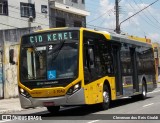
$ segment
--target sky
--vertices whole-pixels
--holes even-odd
[[[153,43],[154,42],[160,42],[160,0],[159,1],[155,3],[143,11],[131,18],[121,24],[121,33],[135,36],[142,37],[146,37],[151,39]],[[115,0],[85,0],[86,10],[90,12],[90,14],[91,15],[87,16],[87,27],[92,28],[94,28],[100,30],[104,30],[113,32],[115,29],[116,25],[115,12],[115,8],[114,10],[115,4]],[[142,9],[157,0],[119,0],[120,16],[119,22],[121,22],[134,14]]]

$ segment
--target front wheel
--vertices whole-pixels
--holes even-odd
[[[48,109],[48,111],[53,114],[57,114],[55,113],[59,112],[60,108],[60,106],[50,106],[46,108]]]
[[[100,105],[100,108],[103,110],[107,110],[108,109],[110,105],[110,100],[111,102],[110,98],[111,100],[110,93],[109,89],[107,85],[104,85],[103,90],[103,101]]]

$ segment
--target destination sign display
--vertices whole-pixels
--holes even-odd
[[[61,32],[48,32],[36,34],[24,36],[22,39],[22,44],[38,43],[48,42],[52,42],[66,40],[77,40],[78,38],[78,31],[63,31]]]

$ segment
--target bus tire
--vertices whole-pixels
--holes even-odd
[[[59,112],[60,108],[60,106],[50,106],[48,107],[47,108],[47,109],[50,113],[55,114],[58,112]]]
[[[147,90],[145,81],[143,79],[142,90],[142,94],[140,96],[141,99],[143,100],[147,98]]]
[[[109,87],[105,84],[104,83],[103,91],[102,95],[103,93],[103,102],[100,104],[100,108],[103,110],[105,110],[109,109],[111,99],[110,94]]]

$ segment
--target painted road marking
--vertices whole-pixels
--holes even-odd
[[[101,120],[95,120],[91,121],[86,123],[94,123],[99,121]]]
[[[142,106],[145,107],[146,107],[154,104],[155,103],[151,103],[149,104]]]

